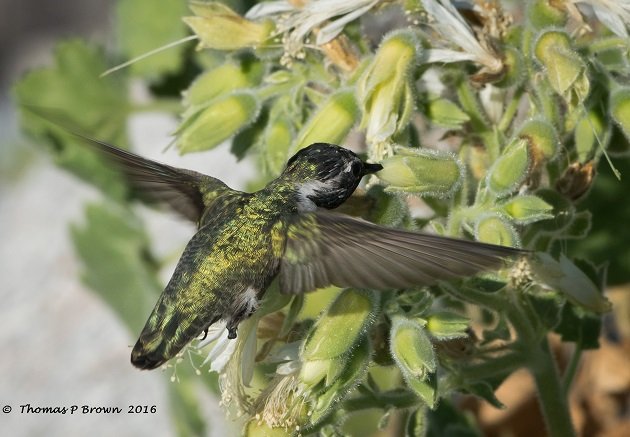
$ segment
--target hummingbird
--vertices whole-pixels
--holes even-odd
[[[500,267],[506,259],[525,252],[519,249],[386,227],[332,211],[350,197],[364,176],[376,173],[383,168],[379,163],[366,163],[354,152],[334,144],[314,143],[300,150],[289,159],[282,173],[259,191],[250,193],[233,190],[217,178],[150,160],[102,141],[71,131],[121,170],[132,189],[147,200],[165,204],[197,225],[197,231],[186,246],[173,274],[148,318],[131,353],[131,363],[138,368],[148,370],[160,367],[217,321],[225,321],[229,339],[236,339],[238,324],[254,314],[271,282],[278,276],[280,292],[288,294],[301,294],[328,286],[367,288],[383,290],[398,289],[434,284],[438,281],[464,277]]]

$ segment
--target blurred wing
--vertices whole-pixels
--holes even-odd
[[[338,214],[316,212],[299,215],[288,227],[286,248],[281,262],[280,273],[281,290],[285,293],[298,294],[326,286],[352,287],[382,289],[405,288],[432,284],[438,281],[474,275],[478,272],[501,267],[505,258],[526,253],[522,250],[472,241],[448,238],[383,227],[361,220]]]
[[[223,193],[236,193],[218,179],[189,170],[174,167],[144,158],[140,156],[99,140],[91,138],[71,128],[63,121],[63,117],[55,111],[48,108],[25,106],[28,110],[42,118],[62,128],[102,155],[117,166],[127,178],[130,187],[134,193],[143,200],[152,203],[160,203],[169,205],[173,210],[194,222],[199,222],[205,208]]]

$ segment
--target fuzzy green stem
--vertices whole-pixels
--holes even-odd
[[[503,298],[497,295],[497,293],[489,293],[481,292],[469,287],[463,289],[444,282],[441,287],[444,291],[461,301],[473,303],[480,306],[499,311],[508,304]]]
[[[611,37],[601,38],[589,42],[584,48],[588,51],[589,54],[597,54],[598,52],[612,50],[617,49],[622,50],[626,50],[627,46],[627,40],[616,36]]]
[[[563,393],[566,398],[568,395],[573,381],[581,358],[583,350],[580,343],[576,343],[574,350],[567,368],[564,375],[562,383]]]
[[[420,401],[416,394],[409,390],[401,389],[395,389],[388,391],[382,392],[371,395],[363,395],[346,400],[343,404],[343,409],[347,412],[351,412],[363,410],[371,408],[409,408],[418,405]]]
[[[525,359],[524,354],[517,352],[512,352],[502,356],[488,359],[488,360],[478,364],[475,364],[461,368],[460,371],[463,378],[468,381],[475,380],[481,380],[493,377],[500,373],[510,373],[523,366]]]
[[[569,412],[566,398],[563,391],[556,365],[547,340],[546,335],[541,337],[537,328],[538,320],[534,320],[535,314],[527,313],[522,306],[522,302],[513,294],[512,304],[506,309],[506,315],[517,334],[520,343],[527,357],[526,366],[534,378],[540,402],[540,408],[546,423],[549,435],[553,437],[570,437],[575,435]]]
[[[522,96],[526,88],[522,86],[515,90],[513,97],[510,100],[496,128],[501,132],[505,132],[511,124],[518,109],[521,101]]]
[[[532,353],[531,362],[529,369],[535,381],[539,397],[541,411],[545,419],[549,435],[553,437],[570,437],[575,435],[568,408],[568,404],[560,383],[559,376],[547,339],[545,337],[537,348],[532,348]]]

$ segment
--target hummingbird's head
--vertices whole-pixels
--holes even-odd
[[[349,150],[332,144],[322,143],[314,143],[302,149],[290,158],[283,173],[284,180],[288,179],[296,184],[300,203],[300,208],[304,210],[312,210],[316,207],[331,209],[338,207],[353,193],[363,176],[380,171],[383,167],[379,164],[369,164],[362,161],[356,154]]]

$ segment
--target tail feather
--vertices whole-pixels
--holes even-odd
[[[131,363],[136,367],[143,370],[151,370],[159,367],[175,356],[191,341],[198,336],[209,326],[218,319],[214,318],[209,324],[206,318],[200,317],[187,318],[176,312],[166,319],[163,314],[159,314],[155,311],[148,320],[142,332],[131,353]]]

